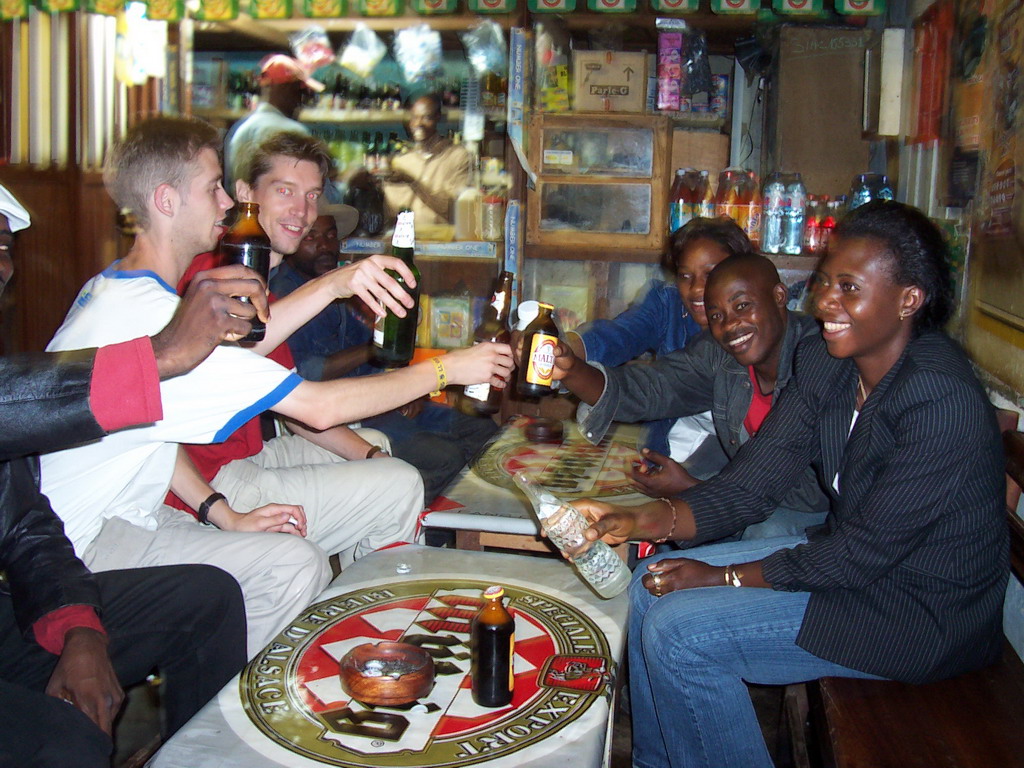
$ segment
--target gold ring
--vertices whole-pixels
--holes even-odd
[[[655,595],[659,597],[662,595],[661,591],[662,583],[662,575],[659,573],[653,573],[652,576],[652,583],[654,587]]]

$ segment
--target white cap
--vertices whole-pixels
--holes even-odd
[[[22,204],[17,200],[9,190],[0,184],[0,214],[7,218],[12,232],[17,232],[26,228],[31,225],[31,218],[28,212]]]
[[[538,316],[540,309],[540,303],[533,300],[528,300],[519,303],[517,311],[518,322],[516,326],[517,330],[522,331]]]

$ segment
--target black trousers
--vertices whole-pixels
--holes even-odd
[[[133,685],[157,668],[164,682],[165,737],[177,730],[242,668],[246,659],[245,617],[241,590],[230,575],[212,566],[183,565],[96,573],[103,602],[102,620],[109,637],[108,650],[121,686]],[[31,641],[26,641],[15,622],[11,597],[0,594],[0,768],[110,768],[111,740],[76,708],[43,692],[58,659]]]

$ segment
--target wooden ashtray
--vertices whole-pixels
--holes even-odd
[[[419,646],[395,642],[364,643],[349,651],[342,659],[340,665],[340,677],[343,690],[352,698],[365,704],[380,705],[400,705],[410,703],[428,694],[434,684],[434,665],[430,654]]]
[[[563,426],[560,420],[545,418],[537,418],[528,423],[524,430],[524,434],[529,441],[537,443],[549,443],[558,444],[562,442],[564,433]]]

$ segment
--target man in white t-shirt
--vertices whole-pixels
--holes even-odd
[[[43,486],[79,555],[95,570],[162,564],[201,562],[217,565],[237,577],[246,599],[250,656],[257,651],[328,582],[329,571],[323,551],[304,539],[306,521],[303,508],[273,504],[245,516],[258,515],[255,532],[224,531],[198,525],[194,519],[161,503],[176,477],[179,442],[215,442],[256,413],[270,409],[320,430],[390,409],[436,389],[439,384],[499,383],[511,373],[512,359],[507,345],[485,344],[447,354],[442,363],[427,362],[377,376],[326,382],[307,382],[275,363],[239,346],[222,346],[192,372],[161,384],[165,418],[151,426],[120,432],[93,443],[42,457]],[[162,327],[178,305],[175,286],[194,255],[212,249],[223,231],[222,219],[232,203],[222,188],[216,131],[201,121],[159,117],[135,126],[114,152],[105,179],[116,204],[135,211],[140,229],[129,255],[86,283],[48,348],[55,350],[109,343]],[[295,299],[290,296],[274,305],[264,343],[273,348],[332,299],[358,295],[373,306],[403,314],[412,301],[385,268],[413,278],[399,258],[375,256],[331,273]],[[294,234],[303,233],[315,216],[319,190],[281,186],[281,195],[297,195],[300,205],[283,227]],[[265,530],[295,535],[267,536]]]

